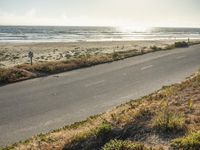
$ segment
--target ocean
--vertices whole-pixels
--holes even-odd
[[[200,28],[163,28],[159,27],[149,28],[143,28],[137,27],[139,28],[129,27],[87,27],[65,26],[10,26],[0,26],[0,42],[68,42],[91,41],[122,41],[127,40],[125,41],[136,40],[154,40],[187,39],[200,39]]]

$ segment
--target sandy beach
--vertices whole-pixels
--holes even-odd
[[[151,50],[151,47],[154,46],[162,48],[164,48],[176,42],[175,40],[158,40],[156,41],[127,41],[105,42],[86,42],[64,43],[60,42],[56,43],[0,43],[0,67],[4,68],[8,68],[14,66],[26,63],[29,63],[28,53],[30,50],[34,53],[33,62],[35,63],[51,61],[62,61],[67,60],[73,58],[77,58],[81,56],[82,55],[95,55],[103,53],[111,53],[119,51],[125,51],[132,50],[139,51],[144,50],[142,51],[147,51]]]

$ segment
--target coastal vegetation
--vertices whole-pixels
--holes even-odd
[[[175,47],[177,48],[188,47],[189,45],[189,43],[184,41],[180,42],[175,42]]]

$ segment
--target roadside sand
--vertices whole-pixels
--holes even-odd
[[[28,63],[29,63],[28,53],[30,50],[33,51],[34,55],[33,61],[38,63],[39,62],[54,61],[58,61],[67,60],[67,59],[80,57],[82,55],[96,55],[102,53],[111,53],[115,51],[124,51],[131,50],[142,51],[140,50],[146,51],[151,50],[150,46],[155,46],[163,48],[174,43],[176,41],[174,40],[167,40],[163,41],[128,41],[106,42],[88,42],[66,43],[0,43],[0,67],[6,68],[21,64]]]

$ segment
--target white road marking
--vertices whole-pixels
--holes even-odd
[[[149,65],[149,66],[142,67],[141,70],[145,70],[153,67],[153,65]]]
[[[127,95],[129,96],[124,96],[120,98],[122,99],[129,99],[134,95]]]
[[[105,82],[105,80],[101,80],[96,82],[90,83],[85,85],[85,87],[88,87],[96,85],[101,84]]]
[[[176,57],[176,59],[181,59],[187,57],[185,56],[180,56]]]

